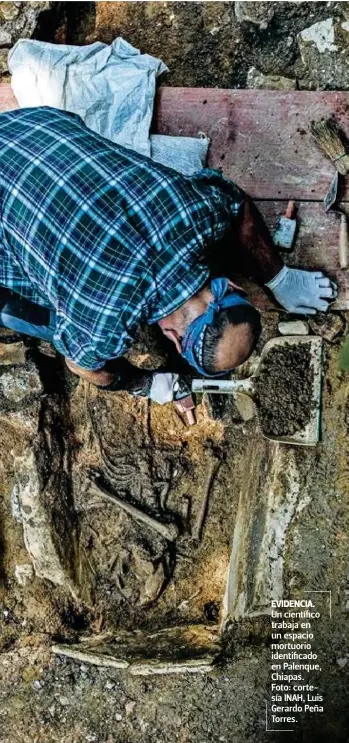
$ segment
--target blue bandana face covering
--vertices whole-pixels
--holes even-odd
[[[188,325],[182,340],[182,354],[191,366],[195,368],[201,375],[214,378],[226,375],[227,371],[220,372],[213,375],[206,372],[203,368],[203,349],[204,335],[207,327],[211,325],[216,313],[225,308],[240,305],[252,305],[237,292],[231,290],[228,279],[224,278],[211,279],[210,287],[214,298],[208,305],[206,312],[198,317]]]

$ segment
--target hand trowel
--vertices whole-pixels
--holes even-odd
[[[329,189],[324,199],[324,203],[326,212],[334,211],[340,214],[340,226],[338,250],[340,269],[346,269],[349,267],[349,246],[348,223],[348,218],[346,212],[340,207],[340,193],[342,184],[340,180],[340,176],[337,170],[332,181]]]
[[[309,406],[309,421],[303,428],[290,435],[276,436],[264,433],[259,417],[261,432],[265,438],[283,443],[308,446],[315,446],[319,439],[320,426],[321,389],[322,371],[322,338],[317,336],[285,336],[281,338],[275,338],[266,343],[259,360],[258,366],[252,375],[246,379],[192,379],[192,393],[222,394],[234,394],[241,393],[249,396],[254,402],[258,417],[258,401],[256,397],[256,382],[266,357],[274,347],[284,348],[298,344],[306,344],[310,352],[310,364],[313,372],[311,398]],[[292,418],[292,411],[288,413]]]

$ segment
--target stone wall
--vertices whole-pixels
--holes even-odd
[[[21,37],[31,37],[61,43],[85,44],[99,40],[109,43],[120,34],[142,50],[162,58],[170,68],[166,84],[184,86],[212,86],[232,88],[303,89],[349,89],[349,2],[102,2],[96,2],[0,2],[0,73],[7,72],[7,50]]]
[[[51,30],[51,38],[81,44],[99,40],[109,43],[120,34],[141,49],[164,59],[171,70],[166,84],[190,86],[245,87],[260,88],[349,89],[349,2],[110,2],[70,3],[50,3],[54,7],[60,6],[60,18],[55,20],[56,31]],[[49,30],[46,24],[46,39]]]
[[[50,2],[4,2],[0,2],[0,75],[7,73],[7,62],[8,52],[11,47],[19,38],[26,37],[31,37],[37,26],[38,17],[45,11],[49,9]]]

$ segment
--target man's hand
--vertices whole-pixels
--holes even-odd
[[[108,391],[117,391],[124,390],[135,396],[139,396],[148,397],[152,400],[160,404],[164,404],[170,402],[174,399],[174,392],[178,378],[178,374],[158,372],[152,372],[134,367],[130,364],[125,359],[121,359],[119,365],[120,366],[119,373],[112,373],[104,368],[95,371],[91,371],[83,369],[66,357],[65,361],[70,371],[91,383],[95,385],[100,389],[104,388]]]
[[[119,374],[112,373],[104,369],[93,371],[84,370],[66,357],[65,361],[68,367],[71,371],[92,384],[94,384],[100,389],[104,388],[108,391],[117,391],[124,390],[135,396],[147,397],[160,404],[164,404],[187,397],[190,393],[190,389],[182,378],[176,373],[161,371],[157,371],[153,372],[136,368],[124,359],[121,359]]]
[[[295,269],[284,266],[280,272],[270,281],[266,285],[272,292],[276,300],[288,311],[297,314],[315,314],[317,310],[326,312],[330,303],[336,298],[337,294],[336,286],[320,271],[312,272]]]
[[[174,397],[175,387],[178,380],[178,374],[170,373],[155,373],[153,375],[153,379],[149,395],[150,399],[160,404],[164,404],[173,401]]]

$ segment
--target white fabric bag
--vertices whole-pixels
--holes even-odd
[[[208,138],[173,137],[162,135],[149,135],[156,89],[156,78],[168,69],[162,61],[147,54],[143,54],[119,36],[109,46],[100,42],[84,46],[60,45],[21,38],[9,53],[9,66],[12,88],[20,107],[50,106],[79,114],[90,129],[119,144],[151,157],[156,161],[173,168],[186,175],[191,175],[205,166],[209,142]]]
[[[156,83],[156,77],[168,69],[161,61],[149,55],[144,55],[121,38],[117,38],[111,45],[100,43],[79,47],[27,40],[19,40],[9,54],[9,69],[12,76],[12,88],[21,107],[27,107],[47,105],[79,114],[89,128],[107,138],[144,154],[150,155],[149,130],[153,111]]]

